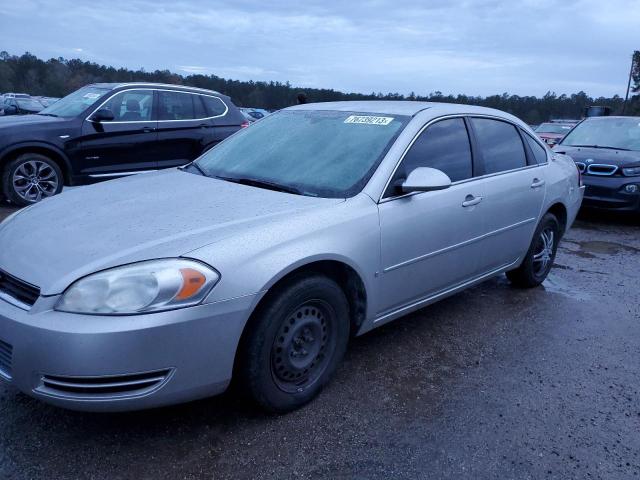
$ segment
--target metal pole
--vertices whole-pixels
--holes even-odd
[[[636,55],[632,55],[631,66],[629,74],[628,83],[625,99],[623,104],[622,115],[625,113],[629,95],[630,88],[634,66],[634,56]]]

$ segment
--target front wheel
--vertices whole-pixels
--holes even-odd
[[[348,303],[342,289],[332,280],[319,274],[292,280],[272,294],[250,322],[240,352],[239,382],[256,402],[267,411],[283,413],[300,407],[316,396],[333,374],[346,351],[350,328]]]
[[[6,197],[14,204],[20,206],[27,206],[38,202],[45,198],[61,193],[63,186],[63,175],[59,166],[51,159],[44,155],[36,153],[24,153],[8,163],[3,170],[2,181],[2,189]]]
[[[560,226],[556,217],[552,213],[547,213],[542,219],[537,228],[529,249],[521,265],[517,269],[509,271],[506,274],[511,283],[515,286],[523,288],[530,288],[538,286],[545,280],[551,269],[554,262],[560,237]]]

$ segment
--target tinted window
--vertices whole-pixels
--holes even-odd
[[[456,118],[438,122],[428,127],[416,140],[404,158],[401,166],[396,174],[396,178],[406,178],[416,167],[431,167],[442,171],[448,175],[452,182],[463,180],[472,177],[472,159],[468,134],[463,119]]]
[[[527,141],[533,153],[535,160],[537,164],[542,164],[547,162],[546,149],[530,136],[527,134],[525,134],[524,137]]]
[[[205,118],[209,116],[206,111],[203,102],[203,97],[200,95],[192,95],[193,100],[194,104],[194,118],[201,119]]]
[[[151,90],[132,90],[120,92],[116,95],[106,102],[101,108],[105,108],[111,110],[114,115],[114,121],[148,121],[152,119],[153,93]]]
[[[480,118],[472,118],[471,121],[474,127],[479,147],[481,149],[484,162],[484,173],[489,174],[519,168],[526,166],[526,158],[521,138],[515,126],[508,123],[496,120]]]
[[[193,98],[196,96],[188,93],[160,91],[158,109],[159,113],[158,118],[160,120],[186,120],[195,118]]]
[[[223,115],[226,110],[226,106],[219,98],[210,96],[201,96],[204,102],[209,116],[216,116]]]

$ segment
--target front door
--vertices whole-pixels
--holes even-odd
[[[461,118],[448,118],[432,124],[421,133],[408,151],[394,175],[379,207],[381,235],[381,255],[382,265],[378,311],[379,316],[395,311],[463,283],[477,275],[479,248],[478,239],[484,231],[481,197],[474,179],[472,155],[465,121]],[[446,173],[453,182],[452,186],[444,190],[404,195],[395,188],[413,169],[424,166],[435,168]]]
[[[82,132],[79,148],[81,149],[77,157],[77,170],[80,174],[98,178],[155,169],[157,168],[155,153],[157,137],[156,127],[157,123],[154,116],[154,95],[151,89],[134,89],[118,92],[99,108],[110,110],[114,115],[114,120],[97,122],[89,120],[83,121]]]

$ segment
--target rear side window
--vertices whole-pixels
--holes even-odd
[[[537,164],[543,164],[547,162],[547,156],[545,148],[542,146],[528,134],[525,134],[524,137],[529,145],[534,156],[535,160]]]
[[[472,177],[472,158],[469,139],[463,118],[455,118],[439,121],[429,126],[416,140],[407,153],[396,175],[396,179],[405,178],[417,167],[431,167],[442,171],[448,175],[452,182],[464,180]]]
[[[191,94],[178,92],[159,91],[158,116],[158,120],[186,120],[195,118],[193,97],[196,96]]]
[[[227,109],[225,104],[219,98],[210,96],[203,96],[201,97],[204,102],[208,115],[209,116],[219,116],[225,114]]]
[[[481,118],[470,118],[475,131],[478,145],[481,151],[484,162],[484,174],[490,174],[525,167],[526,165],[526,157],[521,137],[515,127],[509,123],[497,120]]]

